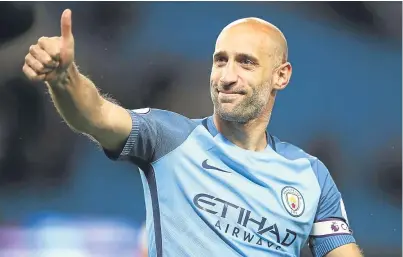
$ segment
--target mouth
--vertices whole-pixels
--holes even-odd
[[[219,95],[224,96],[233,96],[242,95],[240,93],[236,93],[230,92],[232,93],[222,92],[218,92]]]
[[[227,91],[218,91],[218,97],[222,103],[229,103],[233,102],[237,99],[243,96],[245,94],[241,92]]]
[[[226,90],[219,90],[217,89],[218,94],[229,96],[232,95],[244,95],[247,93],[245,92],[240,90],[236,91]]]

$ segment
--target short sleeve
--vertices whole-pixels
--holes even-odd
[[[137,164],[141,164],[150,163],[162,157],[183,143],[196,126],[196,123],[189,119],[179,114],[163,110],[147,108],[142,109],[128,110],[132,121],[132,128],[127,140],[121,151],[115,152],[111,152],[105,149],[104,150],[107,157],[113,160],[129,160]]]
[[[318,160],[317,159],[313,165],[321,190],[321,194],[313,226],[310,235],[309,246],[314,256],[324,256],[329,252],[343,245],[356,242],[352,234],[341,194],[338,189],[328,170],[323,163]]]

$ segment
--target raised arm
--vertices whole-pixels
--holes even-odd
[[[29,79],[37,81],[44,81],[48,87],[51,96],[57,110],[70,127],[77,131],[90,135],[94,138],[106,149],[112,151],[116,151],[122,148],[126,141],[132,129],[132,121],[128,112],[123,108],[109,101],[102,97],[94,84],[90,80],[80,73],[74,62],[74,39],[72,31],[72,19],[70,10],[65,10],[62,15],[61,20],[61,37],[43,37],[38,40],[37,44],[31,46],[25,60],[23,71]]]

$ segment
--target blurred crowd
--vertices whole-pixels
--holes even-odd
[[[81,71],[89,76],[103,93],[107,93],[127,108],[151,107],[171,110],[195,118],[211,115],[212,109],[208,88],[211,59],[215,38],[222,27],[233,20],[248,16],[256,16],[270,21],[279,26],[287,36],[294,73],[289,88],[279,95],[270,127],[275,135],[282,139],[298,145],[324,162],[331,172],[344,197],[348,213],[359,244],[363,245],[366,256],[401,256],[402,153],[401,148],[402,29],[401,2],[301,2],[297,3],[275,2],[233,3],[78,2],[0,2],[0,257],[27,256],[37,250],[39,256],[140,256],[144,242],[143,225],[145,213],[140,177],[131,165],[108,161],[100,149],[86,138],[71,131],[55,111],[43,84],[28,81],[20,71],[29,46],[42,36],[60,36],[60,14],[65,7],[73,10],[73,31],[76,41],[76,59]]]

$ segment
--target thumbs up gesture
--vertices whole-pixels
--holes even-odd
[[[30,80],[50,82],[58,80],[60,77],[73,62],[74,60],[74,38],[72,32],[72,24],[71,11],[68,9],[63,12],[61,19],[61,37],[41,37],[35,45],[31,45],[28,53],[25,58],[25,62],[23,68],[24,73]]]

